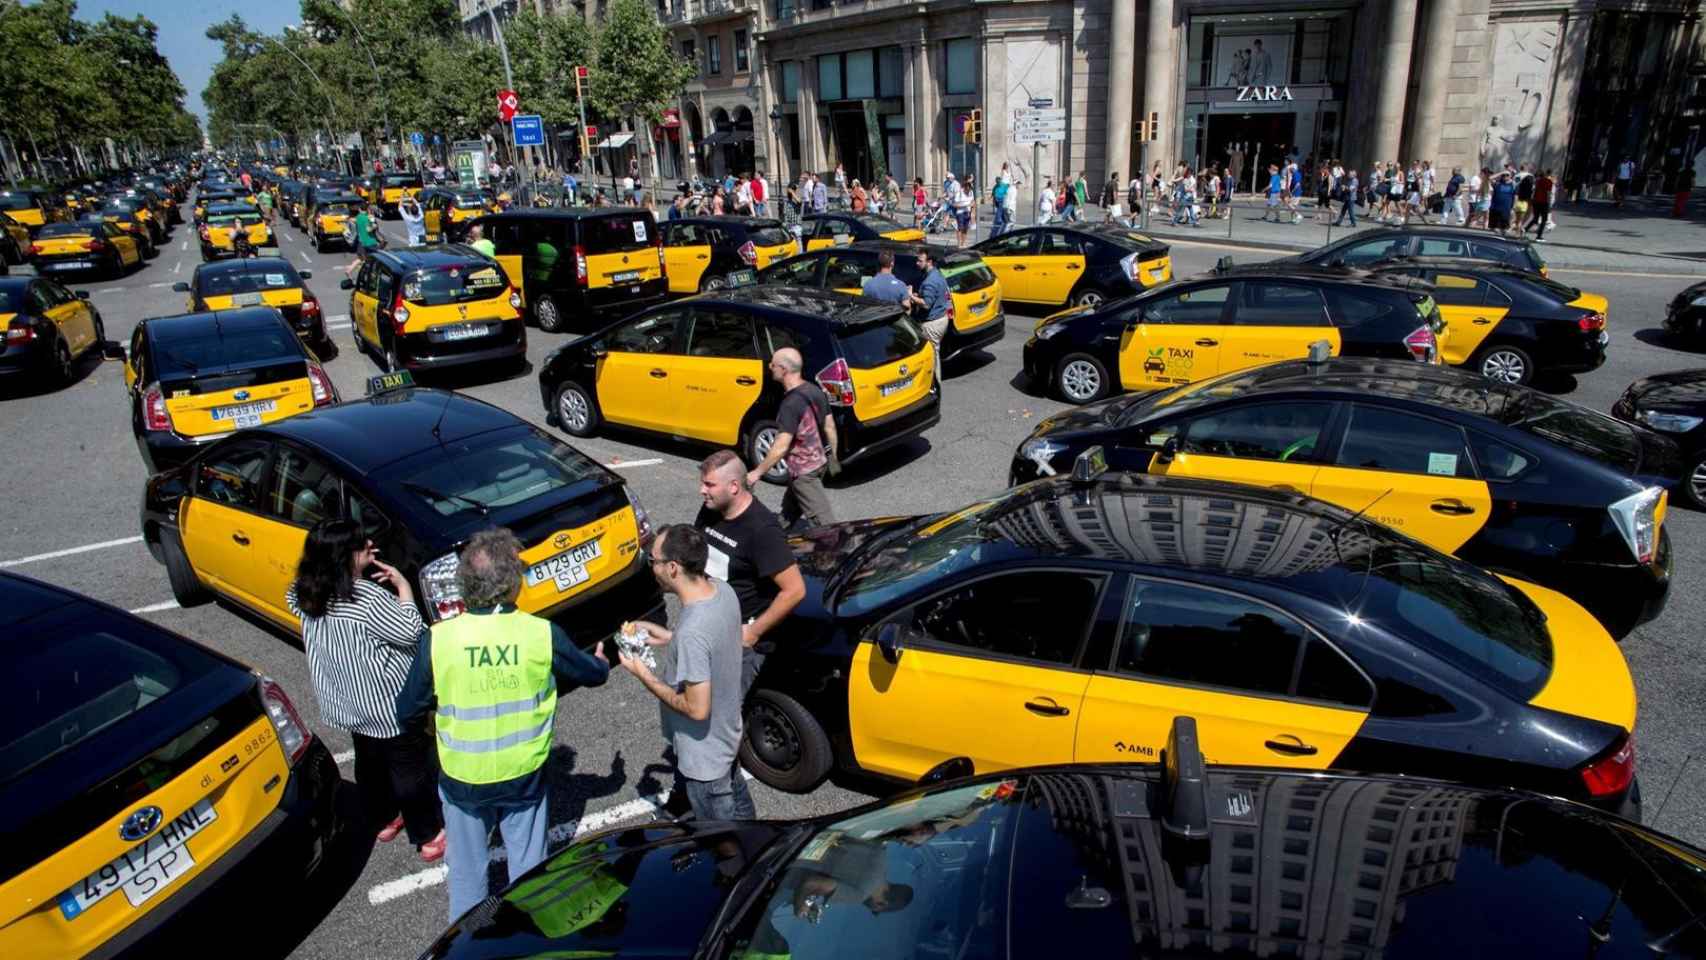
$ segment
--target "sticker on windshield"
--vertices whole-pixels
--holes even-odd
[[[647,242],[647,233],[646,224],[644,220],[637,219],[632,221],[633,231],[636,242]]]
[[[1457,473],[1458,455],[1446,453],[1429,452],[1427,472],[1432,475],[1453,476]]]

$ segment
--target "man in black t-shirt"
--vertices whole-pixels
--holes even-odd
[[[751,494],[744,463],[732,450],[718,450],[701,463],[701,497],[704,504],[693,524],[704,532],[708,547],[707,575],[727,582],[737,596],[743,625],[742,696],[743,700],[773,643],[763,637],[793,611],[805,594],[803,578],[777,516]]]

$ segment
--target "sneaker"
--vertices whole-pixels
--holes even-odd
[[[405,826],[403,818],[399,816],[388,824],[377,833],[377,841],[387,843],[392,842],[401,833]]]
[[[442,829],[437,836],[419,847],[419,855],[422,862],[433,863],[442,859],[446,850],[447,840],[446,830]]]

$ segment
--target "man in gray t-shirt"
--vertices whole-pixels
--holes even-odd
[[[756,819],[754,804],[736,762],[742,731],[741,701],[742,627],[738,599],[726,583],[706,577],[707,545],[703,533],[688,524],[665,526],[653,539],[651,569],[663,591],[677,595],[682,607],[673,631],[648,622],[640,622],[654,644],[672,644],[661,681],[641,660],[623,654],[621,664],[661,701],[664,735],[671,743],[691,809],[702,820]]]

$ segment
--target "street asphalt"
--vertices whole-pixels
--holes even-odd
[[[6,500],[0,510],[0,568],[63,585],[132,611],[235,657],[280,681],[350,775],[347,735],[320,722],[300,647],[217,604],[183,611],[173,604],[165,573],[140,542],[137,511],[145,474],[133,440],[120,363],[111,360],[89,365],[74,385],[56,392],[13,391],[1,396],[0,463],[6,463]],[[1006,337],[986,355],[949,369],[941,422],[921,439],[851,471],[831,494],[842,518],[944,510],[1002,490],[1010,454],[1036,421],[1063,406],[1017,387],[1021,349],[1035,318],[1010,312]],[[1706,672],[1700,624],[1706,621],[1706,516],[1675,506],[1668,520],[1676,553],[1676,578],[1665,614],[1623,641],[1640,695],[1638,763],[1649,825],[1706,846],[1706,743],[1701,734]],[[244,938],[248,956],[412,958],[447,924],[443,869],[421,865],[406,842],[351,851],[349,866],[315,893],[282,876],[263,916],[294,916],[261,935]],[[554,847],[587,830],[647,818],[655,795],[668,784],[654,699],[627,675],[617,672],[604,687],[569,694],[557,710],[557,748],[550,762]],[[1610,357],[1604,368],[1550,388],[1576,402],[1605,411],[1630,381],[1647,374],[1706,365],[1706,360],[1666,344],[1657,331],[1665,302],[1693,279],[1657,264],[1635,277],[1621,261],[1606,271],[1557,270],[1555,277],[1610,297]],[[629,436],[600,436],[573,444],[627,477],[656,522],[690,521],[697,509],[697,448]],[[188,279],[200,257],[191,228],[179,225],[155,261],[119,281],[70,281],[68,287],[90,290],[111,338],[124,341],[139,318],[183,311],[184,295],[170,291],[171,282]],[[337,288],[348,253],[314,254],[302,234],[284,224],[280,252],[314,274],[308,285],[320,296],[341,352],[326,365],[345,398],[360,397],[375,364],[351,348],[347,294]],[[806,796],[784,795],[754,784],[759,814],[788,819],[842,810],[869,799],[870,784],[829,784]],[[446,382],[543,426],[533,368],[492,383],[477,373]],[[1273,252],[1181,241],[1173,249],[1175,271],[1185,276],[1208,269],[1223,255],[1257,261]],[[534,368],[564,337],[529,329],[529,357]],[[777,507],[777,489],[766,486],[760,497]],[[386,230],[400,243],[401,226],[392,221]]]

